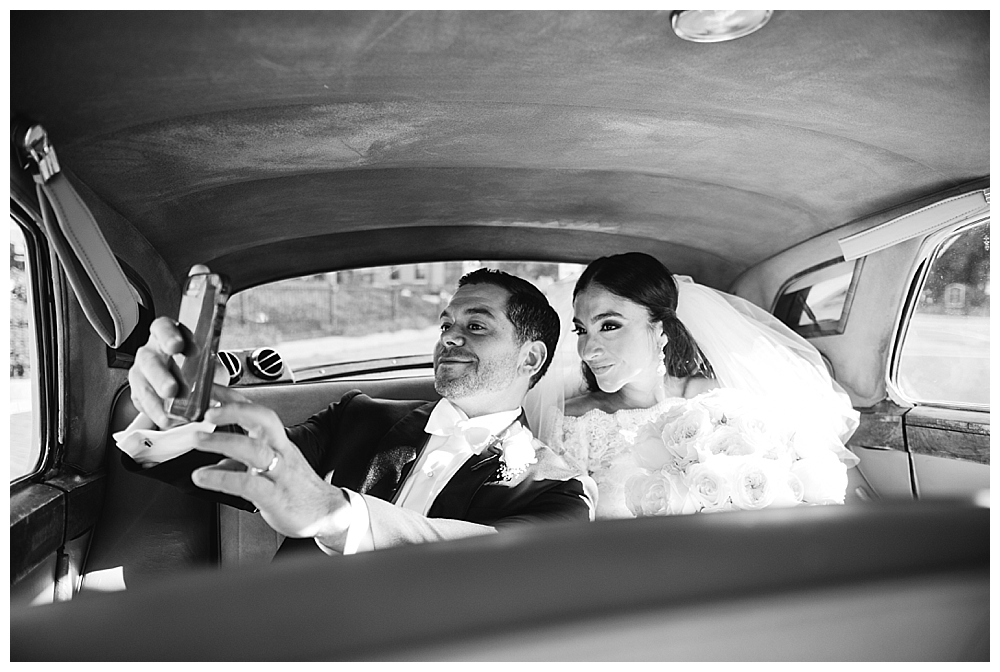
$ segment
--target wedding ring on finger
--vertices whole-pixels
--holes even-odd
[[[271,461],[266,468],[249,467],[248,472],[252,475],[263,475],[272,471],[277,465],[279,461],[279,454],[274,453]]]

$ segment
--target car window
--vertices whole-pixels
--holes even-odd
[[[10,398],[9,406],[10,422],[10,480],[14,481],[35,471],[39,465],[42,454],[40,407],[39,402],[39,375],[32,269],[25,236],[18,224],[12,220],[10,226]]]
[[[936,248],[925,273],[906,329],[897,370],[896,385],[907,398],[922,403],[989,405],[990,337],[989,323],[990,309],[990,245],[989,220],[970,226],[949,237]]]
[[[796,332],[805,337],[843,333],[845,328],[856,281],[861,266],[858,261],[827,263],[809,270],[789,281],[780,293],[773,312],[775,316]]]
[[[439,334],[439,317],[463,274],[484,266],[505,271],[531,281],[543,291],[555,281],[579,272],[584,267],[574,264],[523,262],[496,262],[475,260],[427,263],[352,269],[296,278],[260,286],[234,294],[228,301],[219,349],[231,351],[268,346],[278,350],[295,379],[309,378],[311,372],[328,374],[335,369],[326,365],[413,356],[429,358]]]

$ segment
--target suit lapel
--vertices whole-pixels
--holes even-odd
[[[471,504],[473,498],[480,488],[488,481],[496,478],[500,462],[501,451],[496,447],[486,452],[471,456],[452,477],[435,499],[427,514],[430,518],[444,518],[463,519]]]
[[[498,480],[502,451],[498,446],[483,453],[475,455],[468,459],[442,490],[428,511],[428,517],[465,519],[473,499],[483,485],[492,480]],[[525,428],[530,428],[523,410],[517,421]]]
[[[397,422],[385,435],[378,444],[359,492],[388,501],[392,501],[426,443],[428,437],[423,431],[435,402],[430,402],[413,410]]]

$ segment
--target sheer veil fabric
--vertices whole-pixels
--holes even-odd
[[[763,402],[772,413],[797,431],[813,436],[827,446],[850,468],[860,460],[843,445],[858,426],[859,416],[846,393],[831,377],[818,350],[770,314],[745,300],[695,283],[690,277],[674,276],[678,289],[677,316],[689,331],[711,364],[722,387],[744,390]],[[566,400],[585,392],[580,359],[575,350],[576,338],[572,330],[572,292],[576,281],[574,277],[557,281],[546,290],[547,298],[559,314],[561,329],[560,340],[549,371],[529,393],[525,403],[525,411],[538,436],[550,446],[560,446],[563,438],[555,435],[558,417],[563,414]]]

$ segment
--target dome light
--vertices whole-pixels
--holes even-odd
[[[755,32],[765,25],[771,17],[773,10],[681,10],[671,13],[671,24],[674,31],[681,38],[692,42],[705,43],[723,42],[737,39]]]

